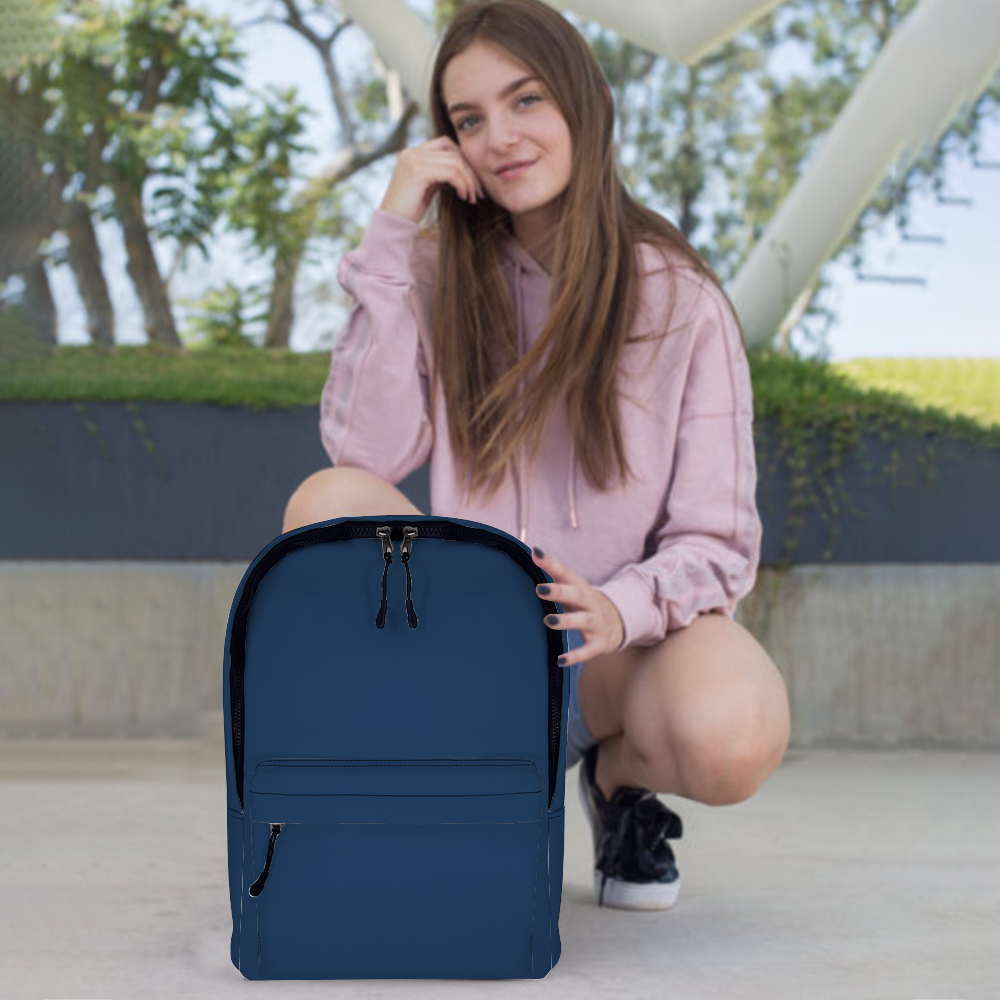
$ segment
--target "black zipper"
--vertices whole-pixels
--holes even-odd
[[[259,896],[263,889],[267,879],[272,861],[276,840],[285,823],[272,823],[270,826],[270,836],[265,865],[260,875],[249,888],[249,895],[253,897]]]
[[[381,538],[387,571],[391,558],[391,540],[408,541],[404,560],[407,564],[407,614],[410,627],[416,627],[417,620],[410,598],[409,557],[415,549],[413,538],[431,538],[476,543],[500,550],[512,558],[528,575],[535,585],[548,582],[544,572],[521,546],[492,532],[455,523],[449,520],[421,521],[416,532],[408,520],[386,518],[379,521],[342,521],[336,524],[303,531],[275,544],[258,563],[246,581],[235,612],[230,642],[230,684],[233,757],[238,798],[243,809],[243,764],[244,720],[243,705],[246,629],[249,612],[261,580],[285,555],[309,545],[356,538]],[[549,809],[554,795],[558,766],[562,704],[562,670],[557,661],[564,649],[561,630],[548,628],[548,661],[549,727],[548,737]],[[558,613],[555,602],[539,598],[544,614]],[[378,530],[389,526],[388,539]],[[384,598],[379,615],[384,623]]]

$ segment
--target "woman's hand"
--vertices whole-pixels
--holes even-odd
[[[602,654],[617,651],[624,639],[624,625],[616,605],[580,575],[572,571],[553,556],[545,554],[535,546],[532,550],[535,562],[553,578],[553,584],[540,584],[536,589],[540,596],[563,605],[564,614],[547,616],[543,620],[547,626],[557,629],[578,629],[584,640],[583,645],[560,656],[559,666],[569,666],[592,659]]]
[[[452,186],[459,196],[472,204],[485,199],[486,195],[478,176],[456,142],[447,136],[441,136],[417,146],[405,148],[399,152],[388,189],[379,208],[420,224],[436,192],[445,184]]]

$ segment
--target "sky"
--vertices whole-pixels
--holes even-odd
[[[972,204],[939,204],[934,194],[918,196],[911,202],[910,232],[943,237],[943,245],[905,242],[891,223],[880,236],[869,235],[863,272],[924,278],[924,285],[860,281],[847,263],[830,262],[823,271],[832,284],[823,298],[838,315],[825,337],[826,355],[833,362],[859,357],[1000,357],[1000,257],[997,234],[1000,217],[1000,169],[979,169],[954,157],[948,168],[945,197],[970,199]],[[297,86],[302,100],[316,111],[307,134],[320,159],[336,150],[337,128],[318,58],[310,47],[289,29],[272,23],[245,28],[240,40],[247,53],[246,80],[254,90],[269,84]],[[329,350],[346,316],[347,298],[336,282],[337,260],[322,260],[304,269],[297,290],[296,319],[290,344],[294,350]],[[266,278],[267,266],[253,262],[233,237],[223,237],[214,245],[211,269],[195,254],[175,274],[170,288],[178,301],[228,279],[241,282],[251,275]],[[125,273],[120,234],[106,225],[99,233],[122,343],[143,343],[141,310]],[[64,343],[87,343],[84,315],[68,268],[52,269],[52,283],[61,320],[59,339]],[[388,157],[368,170],[356,205],[360,219],[370,218],[387,188],[394,160]],[[337,43],[337,63],[345,77],[360,71],[370,44],[359,26],[351,25]],[[213,13],[228,13],[236,23],[248,22],[267,8],[266,0],[202,0]],[[980,159],[1000,164],[1000,124],[987,129]],[[797,331],[792,341],[806,355],[816,354],[819,346]],[[409,0],[414,8],[426,13],[428,0]],[[165,272],[172,264],[166,252],[158,255]],[[411,144],[424,140],[413,130]]]

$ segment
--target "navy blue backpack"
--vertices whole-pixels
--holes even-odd
[[[431,516],[342,517],[305,526],[274,538],[249,565],[235,594],[227,627],[223,680],[232,961],[246,979],[543,978],[561,956],[558,923],[562,887],[568,674],[556,661],[566,649],[566,633],[543,624],[546,613],[562,613],[561,605],[538,597],[535,586],[551,580],[519,539],[487,523]]]

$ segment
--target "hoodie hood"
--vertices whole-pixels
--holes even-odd
[[[504,234],[501,243],[501,249],[512,286],[519,341],[519,356],[523,357],[530,345],[526,343],[525,289],[538,284],[540,294],[548,295],[551,284],[551,276],[533,256],[510,234]],[[525,447],[517,455],[514,472],[516,482],[517,512],[520,540],[526,543],[530,511],[530,501],[525,464]],[[566,494],[571,529],[579,529],[576,508],[575,473],[575,452],[573,436],[569,433]]]

